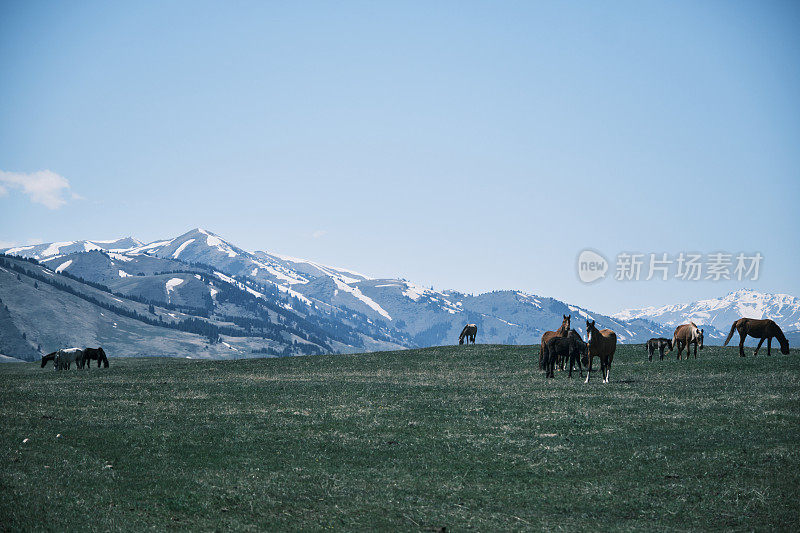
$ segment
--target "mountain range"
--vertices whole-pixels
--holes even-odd
[[[616,331],[621,343],[643,342],[654,336],[669,336],[676,325],[690,319],[706,326],[707,343],[724,338],[723,330],[738,316],[770,316],[787,330],[800,329],[800,300],[788,295],[770,295],[741,290],[719,299],[655,308],[628,310],[609,316],[557,300],[517,291],[497,291],[476,295],[426,288],[404,279],[376,279],[354,271],[264,251],[249,252],[200,227],[177,237],[145,244],[131,237],[110,241],[70,241],[0,249],[0,353],[26,361],[64,345],[103,345],[111,355],[162,355],[221,358],[351,352],[418,347],[454,343],[464,323],[477,323],[481,343],[536,344],[544,331],[557,328],[564,313],[573,315],[572,326],[583,334],[584,317]]]

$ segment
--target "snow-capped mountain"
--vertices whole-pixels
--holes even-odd
[[[266,251],[249,252],[205,229],[197,228],[179,236],[144,244],[131,238],[114,241],[79,241],[3,249],[6,254],[38,259],[55,277],[60,274],[120,296],[163,307],[171,312],[159,315],[167,324],[194,315],[224,328],[243,328],[257,335],[285,327],[292,331],[272,339],[269,347],[283,353],[304,353],[297,343],[313,338],[314,349],[348,352],[397,347],[417,347],[453,343],[465,323],[477,323],[480,343],[537,344],[543,332],[557,328],[563,314],[572,314],[572,327],[583,333],[587,317],[617,332],[620,343],[643,342],[652,337],[671,336],[675,325],[690,320],[706,326],[706,339],[725,337],[720,331],[740,316],[769,316],[791,330],[800,327],[800,306],[797,299],[786,295],[760,295],[752,291],[738,291],[723,298],[675,306],[625,311],[610,317],[554,299],[516,291],[497,291],[476,295],[422,287],[404,279],[377,279],[346,269]]]
[[[790,331],[800,329],[800,299],[787,294],[776,294],[762,293],[747,288],[731,292],[723,297],[667,306],[624,310],[612,316],[621,320],[645,319],[672,327],[692,320],[698,325],[711,326],[726,333],[734,321],[741,317],[752,318],[768,318],[773,320],[786,331]]]

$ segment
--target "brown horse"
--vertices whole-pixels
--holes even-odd
[[[555,331],[546,331],[541,338],[539,363],[540,369],[545,369],[545,364],[543,357],[547,342],[556,337],[565,337],[568,335],[570,328],[570,323],[571,315],[563,315],[562,325]]]
[[[58,352],[53,352],[42,356],[41,361],[41,366],[43,369],[46,365],[48,361],[54,361],[55,357]]]
[[[687,361],[689,358],[692,344],[694,344],[694,357],[696,360],[698,347],[703,350],[704,329],[699,329],[692,321],[688,324],[684,324],[677,327],[674,333],[673,340],[673,345],[677,352],[677,358],[679,361],[682,357],[682,351],[685,345],[687,351]]]
[[[593,358],[596,356],[600,358],[601,368],[601,374],[603,378],[603,383],[608,383],[610,368],[616,348],[617,336],[612,330],[608,329],[598,330],[595,326],[595,321],[586,320],[587,342],[587,354],[583,359],[583,365],[587,367],[587,375],[585,383],[588,383],[590,378]]]
[[[739,348],[741,357],[746,357],[743,348],[745,340],[748,335],[752,337],[760,339],[753,355],[756,356],[758,351],[765,339],[767,339],[767,345],[768,355],[770,355],[771,341],[773,337],[777,338],[781,346],[781,353],[785,355],[789,355],[789,343],[779,326],[773,321],[769,319],[758,319],[740,318],[734,322],[723,346],[727,346],[735,330],[740,334],[740,339]]]

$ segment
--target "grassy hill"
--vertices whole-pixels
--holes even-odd
[[[543,529],[588,530],[666,530],[679,529],[796,530],[800,524],[800,361],[798,354],[738,358],[733,348],[706,347],[699,360],[648,362],[642,346],[620,346],[607,386],[595,376],[590,384],[560,374],[547,381],[535,367],[538,348],[480,345],[358,355],[227,361],[156,359],[111,359],[111,368],[57,373],[33,363],[1,364],[0,522],[7,529],[270,529],[508,530]]]

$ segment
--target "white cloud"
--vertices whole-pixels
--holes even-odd
[[[71,193],[69,181],[65,178],[49,170],[38,171],[31,173],[8,172],[0,170],[0,196],[7,194],[9,188],[19,189],[28,196],[32,202],[39,203],[50,209],[56,209],[66,204],[68,195],[67,193]]]
[[[14,241],[8,241],[0,240],[0,249],[11,248],[16,246],[16,242]]]
[[[326,230],[317,230],[312,233],[312,238],[317,239],[322,237],[328,233]]]

